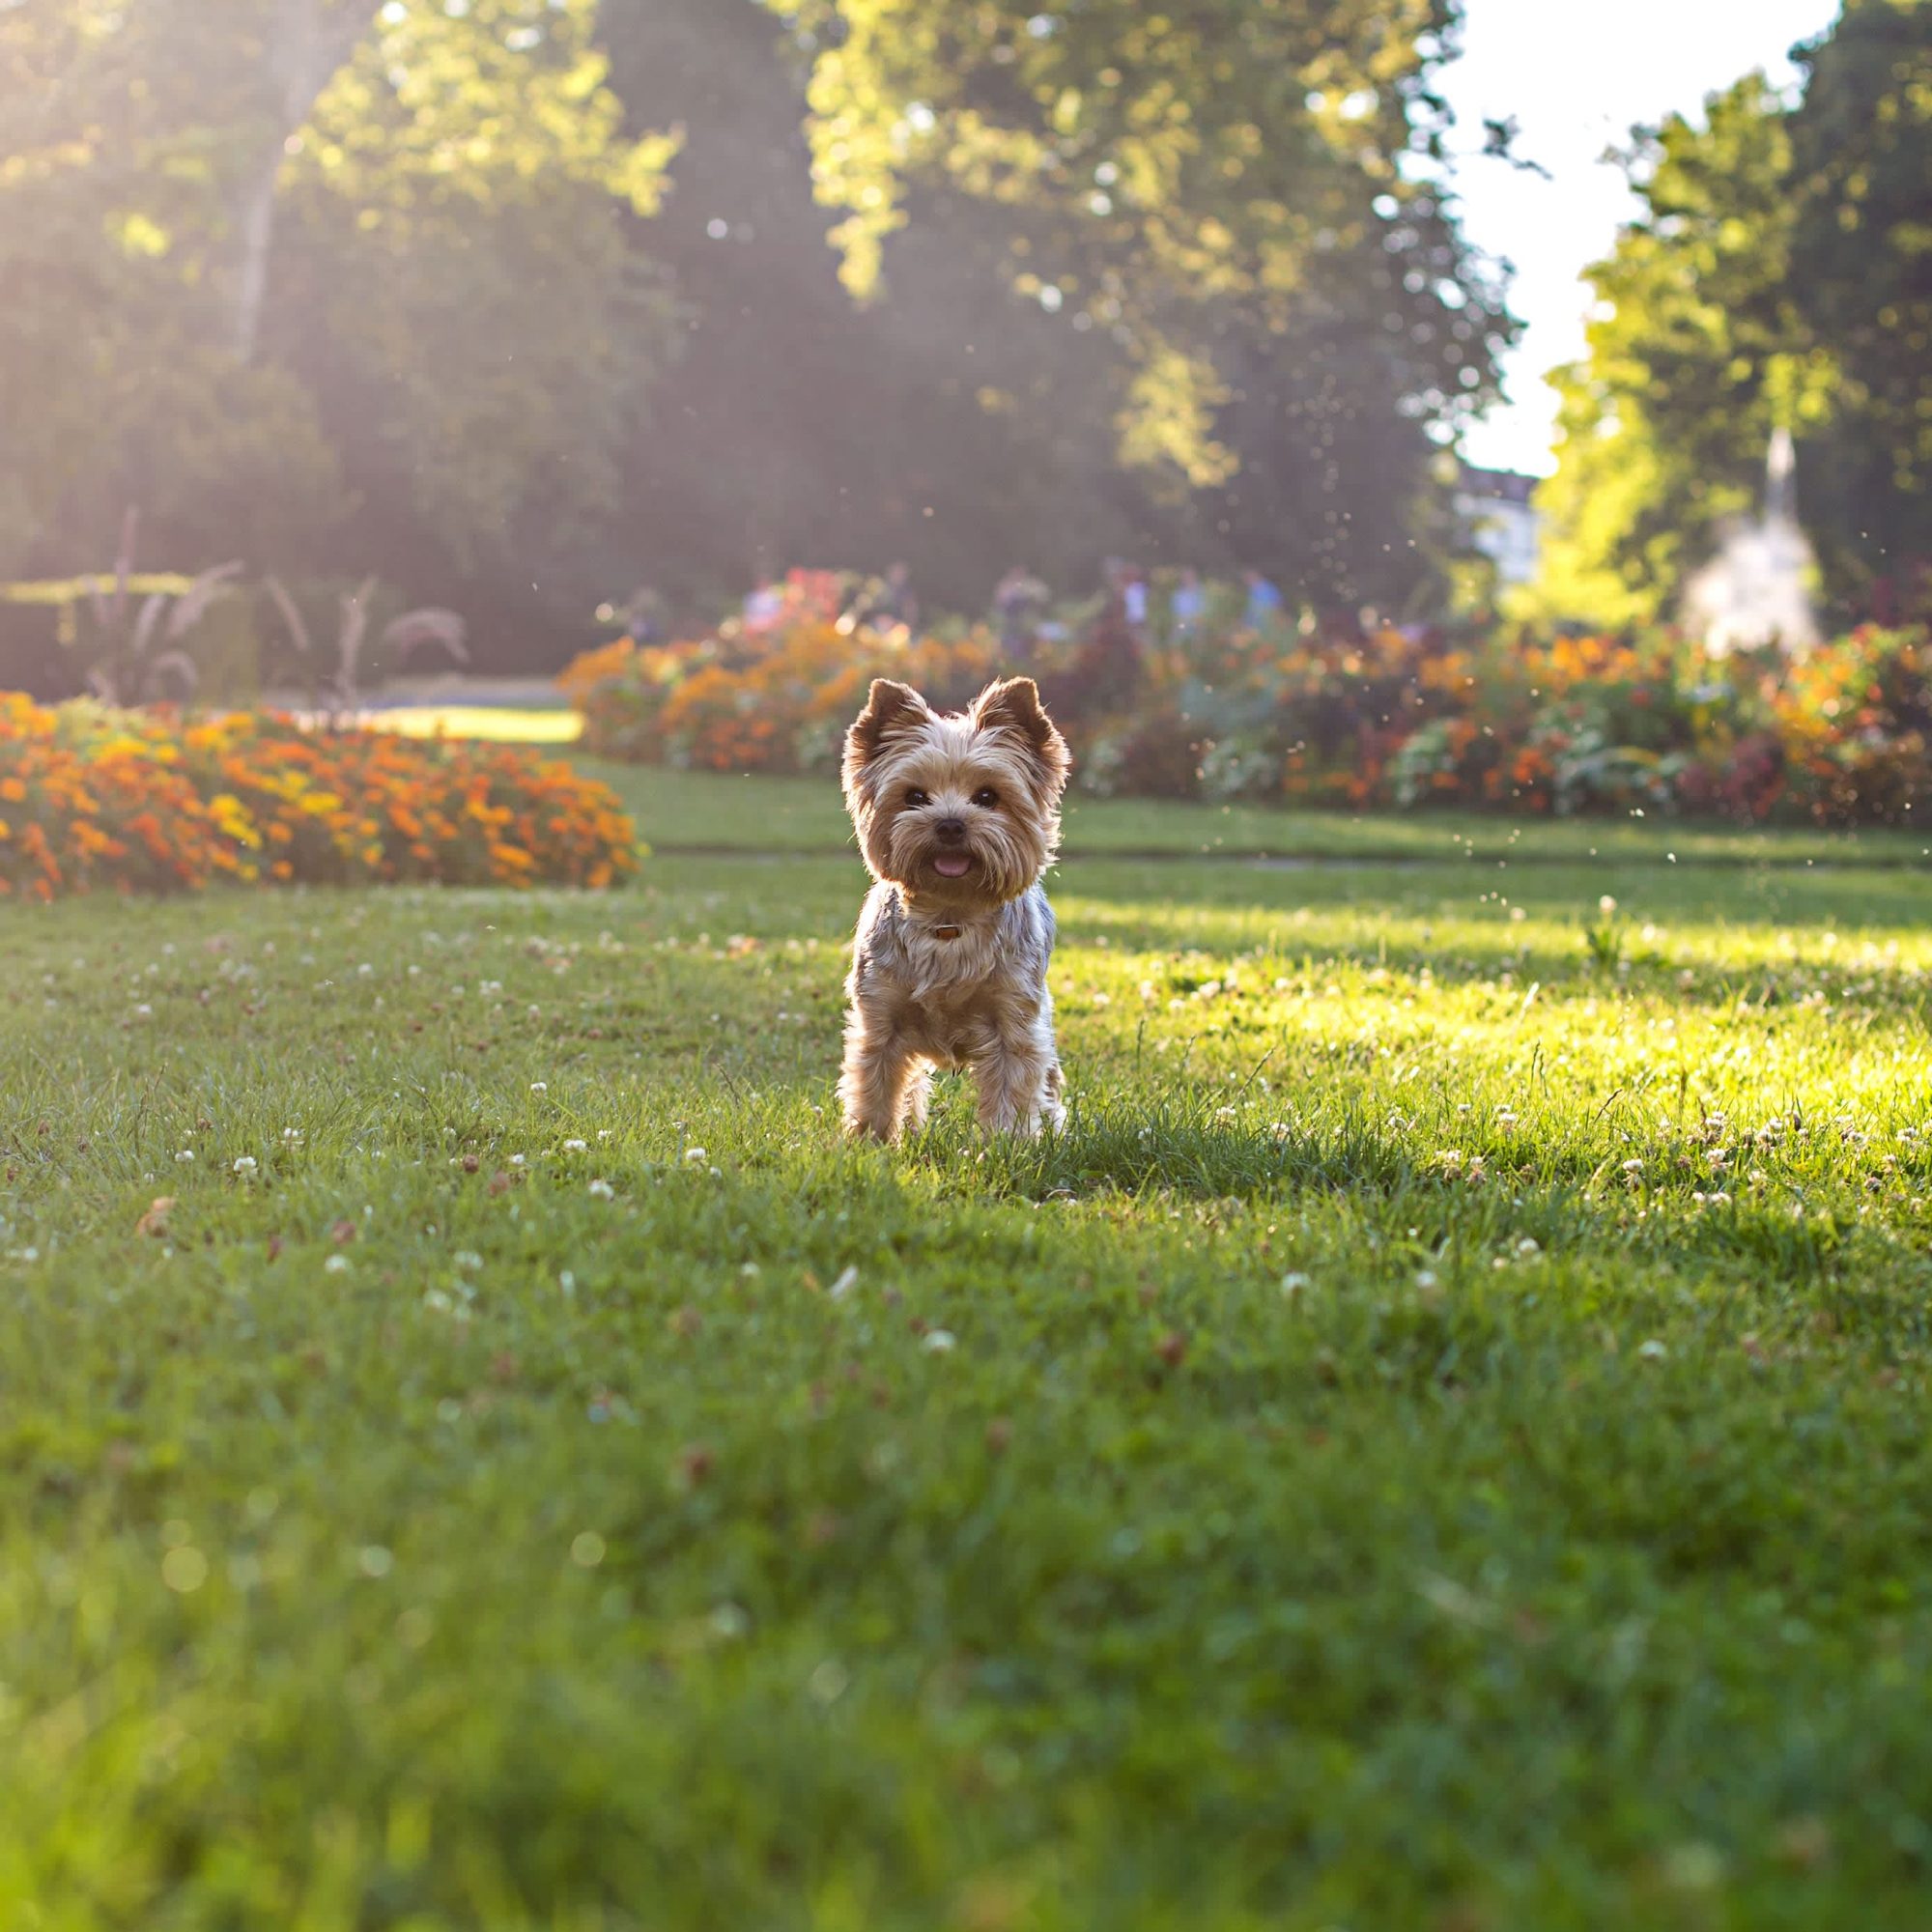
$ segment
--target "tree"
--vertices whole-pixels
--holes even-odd
[[[931,604],[979,609],[1002,567],[1018,558],[1069,589],[1091,583],[1106,554],[1156,554],[1171,531],[1174,513],[1120,469],[1111,425],[1115,351],[1014,292],[1002,272],[1009,234],[1000,210],[943,187],[919,186],[909,226],[894,242],[892,281],[859,306],[840,284],[827,235],[833,217],[814,202],[805,121],[808,64],[772,15],[753,0],[608,0],[602,18],[616,85],[638,126],[686,122],[665,214],[651,226],[650,249],[676,288],[683,340],[674,379],[658,386],[629,469],[624,538],[611,538],[605,582],[618,590],[643,577],[685,601],[734,596],[753,569],[807,560],[875,568],[905,557]]]
[[[1612,254],[1588,271],[1597,298],[1585,360],[1556,374],[1561,400],[1559,468],[1540,498],[1550,525],[1542,595],[1559,612],[1615,622],[1655,618],[1671,609],[1685,576],[1708,554],[1725,519],[1749,511],[1759,498],[1773,427],[1815,425],[1833,386],[1829,359],[1815,354],[1793,298],[1789,134],[1785,103],[1759,72],[1709,99],[1701,126],[1680,115],[1639,135],[1623,158],[1644,211],[1622,230]]]
[[[369,33],[374,9],[364,0],[271,0],[242,27],[250,40],[243,51],[257,111],[242,133],[243,151],[238,159],[233,265],[229,275],[230,341],[238,361],[253,360],[271,263],[275,216],[289,147],[340,70]]]
[[[1829,347],[1841,377],[1832,432],[1809,451],[1810,521],[1831,576],[1846,594],[1886,604],[1932,561],[1932,7],[1923,0],[1850,0],[1833,36],[1805,54],[1809,75],[1803,103],[1791,121],[1796,213],[1791,250],[1796,305],[1814,340]]]
[[[855,294],[878,287],[888,237],[913,223],[919,192],[941,185],[1000,211],[1012,285],[1109,358],[1121,455],[1172,491],[1196,492],[1206,521],[1232,529],[1244,497],[1277,494],[1236,479],[1290,443],[1300,469],[1340,479],[1294,562],[1319,572],[1322,548],[1343,544],[1353,502],[1406,503],[1422,486],[1433,443],[1494,393],[1494,355],[1511,333],[1498,290],[1464,245],[1439,183],[1446,112],[1427,85],[1457,22],[1448,0],[1178,0],[1161,10],[1126,0],[1045,9],[1000,0],[814,0],[789,12],[812,55],[811,131],[819,193],[846,214],[836,234]]]
[[[11,445],[0,503],[0,571],[19,566],[40,547],[56,566],[99,560],[143,462],[139,444],[172,442],[176,485],[196,496],[224,479],[260,483],[243,451],[242,420],[259,412],[285,448],[284,496],[295,478],[315,479],[314,445],[298,400],[274,380],[212,382],[202,277],[221,216],[216,146],[210,139],[201,102],[226,91],[220,64],[195,58],[192,14],[166,0],[124,12],[94,0],[29,0],[0,14],[0,124],[8,132],[0,172],[0,280],[10,292],[0,310],[0,409]],[[64,555],[54,532],[66,509],[88,528]]]
[[[1797,504],[1838,617],[1896,605],[1896,587],[1932,554],[1932,414],[1927,414],[1925,371],[1932,341],[1932,232],[1926,221],[1926,185],[1932,179],[1932,7],[1921,0],[1851,0],[1833,34],[1799,53],[1810,74],[1797,105],[1753,74],[1708,101],[1701,125],[1680,117],[1639,135],[1626,161],[1644,208],[1590,275],[1599,300],[1584,361],[1556,374],[1562,400],[1559,469],[1541,498],[1552,526],[1538,602],[1560,613],[1613,623],[1654,619],[1674,611],[1686,577],[1713,551],[1723,524],[1760,501],[1772,432],[1782,426],[1798,439]]]
[[[158,539],[186,553],[244,547],[263,560],[314,568],[329,535],[379,537],[439,552],[458,567],[487,548],[516,545],[521,578],[540,576],[608,506],[645,375],[666,346],[666,308],[633,231],[613,215],[650,212],[673,139],[626,133],[593,37],[594,0],[232,0],[217,10],[194,0],[28,0],[0,14],[0,105],[18,133],[0,178],[0,270],[33,296],[0,320],[0,382],[30,456],[0,517],[0,553],[59,569],[87,561],[123,499],[148,503]]]
[[[630,217],[654,213],[674,136],[628,133],[593,33],[594,0],[475,0],[460,14],[423,0],[385,12],[318,100],[285,165],[283,192],[290,247],[264,327],[278,360],[302,374],[369,506],[355,527],[372,561],[425,539],[460,572],[503,555],[518,585],[570,572],[616,510],[620,465],[672,335],[668,296]]]

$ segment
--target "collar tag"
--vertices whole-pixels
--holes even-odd
[[[930,928],[934,937],[945,940],[957,939],[961,934],[962,928],[956,924],[940,924]]]

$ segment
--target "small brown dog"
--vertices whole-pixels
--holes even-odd
[[[846,1132],[889,1140],[924,1122],[932,1068],[965,1066],[976,1076],[981,1127],[1031,1136],[1064,1122],[1063,1081],[1055,1044],[1047,973],[1057,928],[1039,879],[1056,853],[1069,753],[1031,680],[1018,677],[989,686],[964,714],[938,714],[907,685],[881,678],[846,737],[842,768],[844,796],[874,885],[859,921],[847,992],[849,1005],[840,1093]]]

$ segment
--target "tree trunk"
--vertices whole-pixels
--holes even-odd
[[[237,359],[244,364],[253,360],[259,340],[261,316],[267,290],[272,243],[278,178],[284,156],[283,141],[277,141],[271,151],[264,155],[244,187],[238,213],[239,260],[236,271],[232,324],[232,348]]]
[[[289,139],[301,128],[325,89],[355,49],[373,18],[376,0],[273,0],[265,46],[265,94],[271,107],[273,132],[243,182],[236,206],[237,251],[230,321],[230,345],[238,360],[245,364],[256,356],[271,265],[279,181]]]

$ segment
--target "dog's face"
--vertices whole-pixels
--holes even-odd
[[[897,884],[907,895],[954,904],[1006,902],[1025,894],[1054,857],[1060,830],[1059,806],[1070,762],[1065,743],[1043,710],[1033,680],[1018,678],[990,685],[964,714],[936,714],[917,692],[895,680],[874,680],[866,708],[847,733],[842,769],[845,797],[867,864],[876,878]]]

